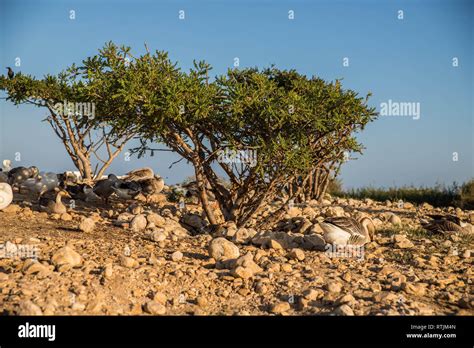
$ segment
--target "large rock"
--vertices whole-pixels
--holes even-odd
[[[401,234],[396,234],[398,235],[393,236],[393,240],[396,247],[400,249],[409,249],[414,247],[414,245],[406,236]]]
[[[55,266],[59,267],[64,265],[68,266],[73,267],[80,265],[82,262],[82,258],[80,254],[79,254],[69,246],[65,246],[54,253],[51,260]]]
[[[349,305],[345,304],[344,304],[340,306],[336,308],[337,309],[333,312],[335,315],[346,316],[354,316],[354,313],[352,309]]]
[[[165,315],[166,313],[166,307],[162,304],[151,300],[145,303],[144,308],[145,312],[149,313],[153,315]]]
[[[146,215],[140,214],[138,215],[137,215],[131,220],[130,225],[130,229],[135,232],[139,232],[145,230],[145,229],[147,225],[147,220],[145,216]]]
[[[166,223],[166,222],[165,218],[160,215],[156,213],[151,212],[147,214],[146,218],[149,224],[153,223],[155,226],[159,227],[163,227]]]
[[[389,218],[389,222],[393,225],[398,225],[398,226],[402,224],[402,222],[399,216],[395,215],[396,214],[391,214]]]
[[[210,257],[214,258],[217,261],[222,261],[235,259],[240,256],[240,252],[238,247],[234,244],[223,237],[219,237],[212,240],[209,245],[208,249]]]
[[[249,252],[244,256],[240,257],[235,261],[232,273],[235,277],[243,278],[246,279],[252,277],[263,270],[255,263],[253,259],[253,255]]]
[[[253,229],[249,228],[250,229],[244,228],[240,228],[236,230],[236,231],[232,238],[232,239],[235,243],[244,244],[249,243],[254,236],[255,236],[257,232]]]
[[[289,258],[297,260],[302,261],[305,259],[305,255],[303,250],[296,248],[292,250],[291,251],[289,254]]]
[[[328,207],[325,213],[325,216],[328,217],[339,217],[344,216],[344,212],[345,213],[343,208],[338,206]]]
[[[320,251],[324,251],[325,249],[326,242],[322,236],[318,234],[313,234],[309,235],[304,236],[304,243],[306,247],[306,248]]]
[[[284,313],[291,309],[290,304],[287,302],[280,302],[275,304],[271,307],[270,311],[275,314],[279,314]]]
[[[182,222],[186,225],[190,226],[190,227],[199,231],[201,231],[206,225],[206,221],[202,219],[202,217],[198,215],[194,214],[187,214],[182,217]]]
[[[26,300],[19,303],[18,314],[23,316],[38,315],[42,315],[43,313],[40,307],[31,301],[30,300]]]

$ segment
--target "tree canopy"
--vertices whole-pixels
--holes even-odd
[[[204,61],[194,62],[194,67],[185,73],[162,51],[148,52],[136,57],[131,54],[129,47],[120,47],[110,42],[94,56],[84,60],[82,68],[72,67],[63,75],[38,81],[30,77],[19,76],[12,80],[0,79],[0,88],[8,91],[10,100],[16,103],[34,100],[49,106],[49,100],[95,101],[97,117],[94,121],[84,120],[86,127],[108,127],[106,135],[118,140],[125,134],[138,135],[142,144],[134,150],[141,156],[152,150],[150,144],[157,142],[163,143],[193,165],[201,203],[211,224],[231,220],[243,227],[267,204],[276,200],[286,188],[288,192],[278,212],[283,212],[290,201],[303,195],[318,199],[324,194],[330,177],[335,175],[350,152],[361,152],[362,146],[354,136],[376,117],[375,109],[368,105],[369,94],[361,98],[355,91],[342,88],[340,79],[330,83],[318,77],[308,77],[293,70],[281,70],[273,66],[262,70],[256,68],[229,69],[226,74],[210,79],[211,66]],[[219,211],[212,209],[209,204],[210,193],[218,201]],[[219,175],[222,171],[230,184],[225,186]],[[272,221],[260,221],[263,225]],[[78,125],[83,128],[80,117]]]

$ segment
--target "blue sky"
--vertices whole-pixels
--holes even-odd
[[[6,73],[5,66],[40,77],[48,73],[57,73],[74,62],[79,63],[109,40],[131,46],[134,53],[143,53],[145,41],[151,49],[167,50],[182,69],[189,69],[194,59],[204,59],[213,66],[215,75],[223,73],[239,58],[241,67],[268,67],[271,63],[280,68],[293,68],[306,75],[317,75],[328,80],[343,78],[343,86],[357,91],[362,95],[373,92],[370,104],[379,109],[382,102],[419,102],[421,113],[419,120],[408,117],[381,117],[365,129],[358,137],[366,148],[364,154],[344,166],[341,177],[346,187],[374,186],[427,185],[465,181],[474,176],[473,123],[473,32],[474,2],[457,0],[429,1],[374,0],[298,1],[177,1],[91,1],[21,1],[0,0],[0,53],[1,73]],[[60,143],[43,119],[47,111],[29,106],[17,106],[0,99],[0,158],[15,159],[15,153],[21,153],[21,161],[15,165],[36,165],[44,170],[62,171],[73,167]],[[121,155],[109,170],[119,174],[140,166],[149,165],[166,178],[169,183],[180,181],[193,172],[182,162],[169,171],[168,166],[179,157],[163,151],[154,157],[126,162]],[[180,9],[185,11],[185,20],[178,19]],[[289,10],[294,10],[294,20],[287,19]],[[14,66],[16,57],[21,57],[21,67]],[[75,10],[76,19],[69,19],[70,10]],[[453,67],[453,57],[458,58],[459,66]],[[349,58],[349,66],[343,66],[344,57]],[[403,19],[398,19],[398,10],[403,10]],[[458,153],[458,161],[453,161],[453,152]]]

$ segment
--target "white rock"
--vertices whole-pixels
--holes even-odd
[[[146,217],[142,214],[139,214],[134,217],[130,223],[130,229],[135,232],[139,232],[145,230],[145,229],[147,225],[147,221]]]

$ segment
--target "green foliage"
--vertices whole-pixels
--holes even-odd
[[[386,200],[396,201],[401,200],[418,204],[428,203],[436,207],[454,206],[466,209],[473,209],[474,205],[474,180],[470,180],[459,187],[455,182],[450,186],[437,185],[433,187],[418,187],[410,186],[386,188],[381,188],[367,187],[349,190],[345,191],[341,190],[335,190],[332,194],[342,197],[359,199],[370,198],[382,202]]]
[[[316,77],[309,78],[292,70],[279,70],[273,66],[267,69],[230,69],[226,74],[209,80],[210,65],[203,61],[195,62],[191,70],[183,73],[162,50],[134,57],[130,48],[109,42],[95,55],[84,60],[80,67],[72,66],[57,76],[48,76],[38,81],[31,77],[18,76],[12,81],[0,79],[0,88],[8,90],[10,101],[19,102],[32,98],[48,104],[50,100],[91,101],[96,102],[98,115],[92,126],[107,124],[109,133],[119,137],[126,133],[139,134],[141,146],[132,150],[142,157],[149,149],[149,144],[157,141],[165,144],[193,165],[202,203],[210,221],[216,221],[211,210],[206,205],[208,184],[211,188],[226,220],[231,219],[243,224],[266,203],[270,202],[288,182],[297,178],[307,178],[309,173],[320,167],[328,173],[334,165],[344,161],[344,153],[360,152],[363,147],[354,136],[376,117],[375,109],[366,105],[369,95],[360,98],[355,91],[343,89],[340,81],[328,82]],[[225,149],[257,152],[256,163],[222,162],[218,155]],[[227,185],[216,174],[217,166],[226,173]]]

